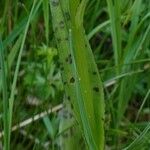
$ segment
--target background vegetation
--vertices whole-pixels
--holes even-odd
[[[7,142],[9,137],[2,134],[8,135],[10,134],[7,130],[12,121],[12,129],[10,143],[10,149],[23,150],[34,149],[58,149],[58,138],[63,133],[59,133],[59,121],[58,112],[62,107],[64,91],[63,84],[61,78],[56,44],[53,31],[49,0],[30,1],[20,0],[0,0],[0,61],[1,63],[0,72],[0,143],[1,147],[5,145],[5,150],[9,149]],[[119,150],[122,149],[148,150],[150,146],[150,95],[150,76],[149,78],[150,69],[150,0],[142,0],[93,0],[89,2],[85,12],[84,21],[85,30],[94,54],[95,58],[103,83],[105,98],[105,149]],[[84,144],[79,145],[82,145],[85,150]]]

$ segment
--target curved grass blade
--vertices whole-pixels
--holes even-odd
[[[7,105],[9,105],[8,120],[8,139],[9,137],[8,141],[10,141],[7,143],[10,143],[11,132],[12,116],[13,112],[13,108],[15,93],[16,86],[17,82],[17,78],[19,71],[21,60],[21,58],[22,54],[25,41],[26,37],[30,22],[32,18],[32,15],[36,7],[35,7],[37,3],[36,2],[38,1],[34,0],[29,16],[25,29],[22,39],[22,41],[18,57],[17,62],[17,64],[15,70],[13,81],[11,89],[11,91],[9,99],[9,104]],[[41,2],[40,0],[39,2]]]
[[[4,56],[4,50],[2,40],[0,35],[0,64],[2,72],[1,77],[3,87],[2,85],[3,104],[3,117],[4,133],[4,146],[5,150],[9,150],[9,139],[8,126],[9,128],[8,119],[8,92],[7,81],[6,70],[6,66]]]
[[[75,123],[74,119],[72,117],[72,112],[71,108],[70,103],[75,103],[73,102],[77,99],[76,98],[74,87],[74,79],[72,71],[72,58],[69,47],[69,40],[68,33],[67,24],[69,24],[69,20],[68,23],[64,14],[67,13],[67,15],[69,14],[67,6],[65,7],[65,3],[67,5],[67,1],[51,0],[50,6],[51,10],[53,27],[54,32],[58,50],[60,63],[60,66],[62,77],[63,82],[66,93],[66,95],[64,101],[65,108],[59,113],[65,117],[61,117],[60,115],[60,123],[59,132],[62,132],[68,129],[69,126],[73,126],[71,125]],[[72,149],[76,149],[76,147],[78,143],[80,138],[74,138],[74,134],[72,137],[68,131],[64,133],[68,135],[65,139],[64,137],[60,138],[60,143],[61,149],[69,150]],[[76,134],[75,136],[81,136],[81,135],[77,133],[80,133],[80,129],[78,132],[76,129]],[[71,118],[68,118],[68,116],[71,116]],[[68,101],[72,100],[71,101],[71,102]]]
[[[74,106],[74,111],[77,119],[82,128],[87,144],[90,149],[98,149],[102,150],[104,147],[104,129],[103,127],[104,111],[103,90],[101,81],[98,72],[94,59],[92,52],[89,46],[88,42],[84,33],[84,29],[82,24],[83,22],[84,9],[85,9],[87,1],[82,1],[81,4],[77,1],[69,1],[70,5],[71,22],[72,38],[68,37],[68,31],[67,26],[69,22],[65,23],[64,13],[60,4],[61,4],[59,0],[51,0],[51,7],[53,26],[58,49],[59,51],[59,57],[61,62],[62,68],[62,75],[65,88],[68,97],[72,102]],[[71,39],[71,45],[68,44]],[[80,39],[80,42],[77,40]]]
[[[149,137],[150,135],[150,122],[141,133],[130,145],[123,149],[124,150],[139,150],[143,148],[142,144],[145,142],[145,137]]]
[[[78,72],[78,77],[79,75],[80,81],[81,89],[86,113],[88,117],[88,119],[92,133],[93,140],[96,144],[96,149],[103,149],[104,147],[104,128],[103,124],[104,118],[104,103],[103,90],[101,81],[95,61],[90,46],[86,37],[85,32],[83,26],[83,21],[84,11],[88,2],[89,1],[83,0],[77,9],[76,14],[75,16],[72,15],[72,24],[73,40],[73,44],[75,60]],[[85,137],[87,138],[91,139],[89,137]],[[75,14],[76,13],[72,13],[70,14]]]

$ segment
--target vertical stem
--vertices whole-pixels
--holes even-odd
[[[3,88],[2,86],[3,92],[3,117],[4,133],[4,148],[5,150],[9,150],[10,144],[9,146],[9,141],[8,126],[8,93],[7,82],[6,69],[5,65],[4,52],[3,45],[1,37],[0,38],[0,60],[2,72],[1,78],[2,76],[2,80]]]

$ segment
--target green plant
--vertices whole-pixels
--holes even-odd
[[[150,63],[150,23],[150,0],[124,0],[94,0],[90,1],[86,0],[56,0],[52,2],[56,5],[51,9],[51,2],[47,0],[34,1],[35,6],[32,12],[33,1],[5,0],[0,0],[0,32],[1,36],[0,49],[0,149],[12,149],[21,150],[33,149],[37,150],[46,149],[54,150],[63,149],[102,149],[103,145],[107,149],[117,150],[124,149],[129,149],[142,150],[149,149],[149,134],[150,132],[149,119],[150,109],[149,111],[150,83],[149,73]],[[104,103],[100,102],[104,97],[98,93],[104,93],[105,105],[105,121],[98,120],[96,116],[104,113]],[[12,95],[11,104],[9,108],[9,100],[10,94]],[[63,21],[62,25],[60,30],[60,24],[55,21]],[[104,130],[105,135],[99,134],[100,130]],[[56,9],[57,2],[59,2],[60,9]],[[57,32],[52,30],[57,26]],[[11,90],[13,82],[13,91]],[[62,72],[62,80],[60,74]],[[102,81],[100,81],[99,73]]]
[[[63,80],[67,95],[68,98],[71,99],[71,103],[73,103],[75,115],[79,124],[81,128],[89,148],[92,149],[103,149],[104,145],[104,129],[103,125],[104,119],[104,105],[102,85],[96,65],[89,45],[87,41],[86,36],[84,33],[83,22],[84,11],[86,7],[87,1],[82,1],[81,4],[77,1],[66,1],[66,3],[62,1],[61,2],[57,0],[55,1],[52,0],[51,3],[52,21],[58,48],[59,52],[59,57],[63,68],[62,72]],[[64,3],[71,9],[66,10],[62,7],[64,9],[61,9],[61,4]],[[67,23],[63,15],[67,15],[71,17]],[[70,30],[70,37],[69,34],[69,28],[72,32]],[[96,125],[99,124],[99,126]]]

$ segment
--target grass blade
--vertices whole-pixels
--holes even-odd
[[[36,3],[38,1],[34,0],[33,5],[31,9],[31,11],[29,15],[29,16],[25,29],[23,36],[21,45],[17,61],[17,63],[15,71],[12,85],[11,90],[9,101],[9,105],[8,120],[8,126],[9,124],[8,133],[9,142],[10,144],[11,131],[12,117],[13,111],[13,107],[15,92],[17,80],[18,75],[19,71],[19,70],[21,59],[22,54],[25,41],[26,37],[30,22],[32,17],[33,11],[35,9]]]
[[[2,85],[3,101],[3,117],[4,133],[4,146],[5,150],[9,150],[9,139],[8,126],[9,128],[8,124],[9,126],[8,121],[8,92],[7,81],[6,70],[6,66],[4,56],[4,50],[2,40],[0,35],[0,61],[2,73],[1,75],[2,83],[3,87]]]

